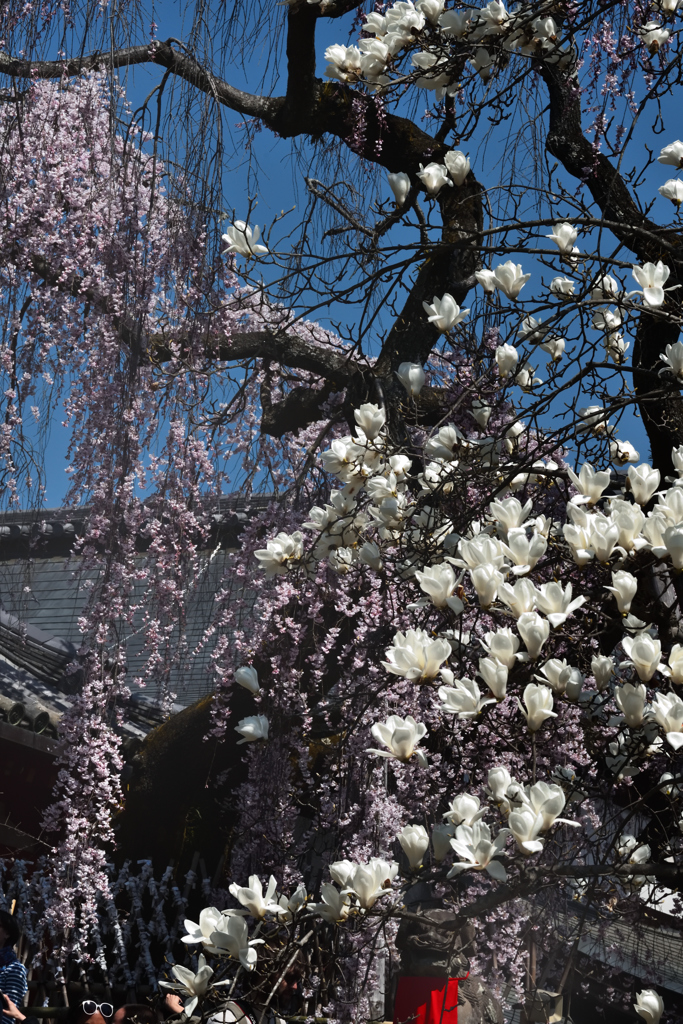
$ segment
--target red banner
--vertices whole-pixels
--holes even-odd
[[[458,1014],[458,982],[465,978],[421,977],[400,976],[398,983],[394,1011],[393,1024],[457,1024]]]

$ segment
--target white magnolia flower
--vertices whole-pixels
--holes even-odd
[[[563,355],[566,347],[566,342],[564,338],[552,337],[547,339],[539,345],[541,349],[551,356],[551,359],[555,362],[559,362]]]
[[[328,63],[325,73],[325,77],[337,79],[344,82],[356,82],[361,75],[361,61],[362,55],[360,49],[355,46],[347,46],[340,44],[332,44],[325,51],[324,55]]]
[[[443,814],[444,820],[452,825],[456,825],[465,824],[470,826],[481,818],[486,812],[486,807],[481,808],[479,797],[468,793],[462,793],[452,799],[449,810]]]
[[[578,475],[571,469],[567,468],[568,476],[579,492],[579,496],[573,498],[574,503],[582,503],[595,504],[601,497],[604,491],[610,485],[611,477],[609,471],[595,471],[591,463],[584,463]]]
[[[633,1004],[636,1011],[646,1022],[646,1024],[659,1024],[660,1019],[664,1010],[664,1003],[662,997],[652,989],[645,989],[636,995],[636,1003]]]
[[[590,517],[589,533],[590,546],[593,550],[597,559],[603,563],[608,561],[619,539],[619,529],[617,524],[604,516],[594,515]]]
[[[453,186],[453,182],[450,178],[446,166],[434,162],[430,162],[425,167],[421,164],[417,176],[422,182],[427,192],[431,195],[436,195],[446,185]]]
[[[495,601],[499,587],[503,582],[503,575],[491,564],[484,564],[469,570],[469,575],[476,592],[480,604],[482,608],[488,608]]]
[[[675,694],[658,692],[651,706],[651,711],[655,720],[665,733],[667,742],[676,750],[683,746],[683,701]]]
[[[521,290],[530,278],[532,274],[524,274],[521,265],[509,260],[502,264],[497,266],[494,270],[497,286],[510,299],[517,299]]]
[[[620,570],[612,573],[612,586],[604,588],[614,594],[617,602],[618,610],[623,614],[627,614],[630,610],[631,603],[637,591],[638,583],[636,578],[625,570]]]
[[[184,1002],[184,1010],[189,1018],[197,1005],[198,1001],[204,997],[210,987],[229,984],[229,980],[211,982],[214,972],[212,968],[206,964],[203,954],[198,955],[198,970],[196,974],[184,966],[176,965],[172,966],[172,973],[177,980],[177,984],[161,981],[160,986],[166,989],[178,991],[191,997]]]
[[[501,830],[495,840],[491,842],[491,833],[488,825],[481,821],[477,821],[471,826],[462,824],[457,827],[455,838],[450,841],[452,847],[461,860],[455,863],[448,873],[448,879],[466,870],[485,870],[494,879],[502,881],[507,880],[507,874],[502,864],[494,859],[504,848],[509,833],[507,829]]]
[[[261,568],[265,570],[267,577],[270,578],[275,575],[285,575],[289,567],[303,556],[303,535],[299,530],[290,535],[281,532],[273,539],[268,541],[265,549],[255,550],[254,557],[261,562]]]
[[[243,221],[237,219],[222,237],[222,241],[229,246],[223,253],[237,253],[247,258],[260,255],[269,251],[267,247],[261,244],[257,244],[260,233],[258,225],[253,230]]]
[[[625,722],[629,728],[639,728],[643,723],[646,698],[646,688],[642,683],[636,684],[626,683],[622,686],[615,687],[615,700],[624,717]]]
[[[479,658],[479,674],[483,679],[497,700],[502,700],[506,695],[506,690],[508,678],[508,668],[495,658],[491,657]]]
[[[235,729],[243,738],[236,742],[238,745],[249,742],[253,742],[263,740],[268,740],[269,725],[268,718],[264,715],[259,715],[255,716],[247,716],[239,722]]]
[[[523,695],[526,711],[518,697],[517,702],[527,721],[527,726],[531,732],[537,731],[548,717],[557,717],[557,713],[553,712],[553,696],[550,688],[541,684],[530,683],[525,688]]]
[[[464,153],[459,150],[455,150],[447,152],[444,158],[444,163],[455,185],[460,186],[463,184],[470,170],[470,163],[469,159]]]
[[[481,25],[485,30],[485,35],[497,35],[504,32],[510,20],[510,16],[501,0],[489,0],[486,6],[481,8],[478,13],[477,25]]]
[[[566,298],[574,295],[575,289],[575,282],[569,278],[558,276],[553,279],[550,284],[550,292],[559,298]]]
[[[507,533],[507,543],[502,545],[506,554],[514,564],[512,571],[515,574],[525,572],[535,567],[540,558],[545,554],[547,547],[547,539],[534,531],[530,540],[524,527],[510,528]]]
[[[622,645],[628,657],[635,667],[639,678],[644,682],[649,682],[656,670],[666,668],[661,663],[661,642],[646,633],[633,637],[625,637],[622,641]]]
[[[638,34],[644,43],[648,48],[651,55],[654,55],[669,39],[670,33],[667,29],[663,28],[659,22],[651,21],[645,24],[638,29]]]
[[[443,12],[444,4],[444,0],[417,0],[416,9],[419,11],[434,25],[438,24],[440,16]]]
[[[459,679],[454,679],[451,673],[447,670],[442,670],[442,677],[450,684],[439,687],[438,694],[442,702],[442,710],[449,714],[456,714],[463,719],[472,718],[479,715],[484,706],[490,703],[495,703],[494,698],[483,698],[480,689],[476,682],[466,677]]]
[[[403,362],[398,366],[397,375],[407,392],[412,397],[416,397],[420,393],[425,382],[425,374],[422,365],[418,363]]]
[[[372,541],[366,541],[362,546],[358,553],[359,557],[359,561],[378,571],[382,568],[382,563],[380,550],[377,544]]]
[[[527,612],[520,616],[517,622],[519,632],[527,648],[530,657],[533,661],[539,656],[542,648],[550,633],[550,623],[536,612]]]
[[[512,811],[508,817],[508,824],[521,852],[526,856],[539,852],[543,849],[543,840],[536,839],[543,827],[543,814],[536,812],[531,806],[527,805]]]
[[[471,16],[472,12],[468,10],[458,11],[451,9],[443,13],[439,19],[439,24],[443,33],[458,38],[464,38],[469,32],[471,25]]]
[[[562,788],[556,784],[548,784],[540,780],[529,788],[528,795],[529,803],[533,810],[542,817],[541,831],[545,831],[551,828],[556,821],[565,824],[569,824],[578,827],[578,823],[559,818],[565,806],[566,799]]]
[[[492,412],[493,412],[493,407],[479,399],[473,399],[471,409],[474,418],[478,425],[484,430],[487,425]]]
[[[498,285],[498,282],[494,271],[487,269],[475,271],[475,277],[477,281],[483,288],[486,295],[492,295]]]
[[[291,923],[298,913],[305,905],[308,898],[308,894],[304,883],[300,883],[290,898],[283,894],[277,900],[280,909],[279,912],[279,920],[285,923]]]
[[[208,950],[217,955],[227,955],[240,962],[243,968],[248,971],[254,970],[257,960],[257,953],[254,946],[264,943],[262,939],[249,940],[248,929],[246,922],[242,916],[234,915],[228,916],[224,914],[216,929],[211,935]]]
[[[471,540],[461,539],[458,546],[459,557],[454,563],[463,568],[467,567],[472,568],[485,564],[492,564],[500,569],[504,564],[505,558],[501,543],[498,539],[485,534],[477,536]]]
[[[475,50],[474,57],[468,62],[479,75],[481,79],[485,84],[490,78],[494,69],[494,64],[491,58],[489,51],[482,47],[480,47]]]
[[[630,466],[628,470],[628,478],[634,498],[638,504],[643,505],[648,503],[656,491],[660,483],[661,478],[660,471],[651,467],[647,464],[642,464],[638,467]]]
[[[508,626],[494,631],[486,632],[481,644],[491,657],[497,660],[510,670],[519,658],[517,653],[520,645],[519,639]]]
[[[677,684],[683,683],[683,646],[679,644],[675,644],[670,651],[668,661],[672,681]]]
[[[609,683],[614,673],[614,663],[613,658],[601,655],[592,656],[591,665],[591,670],[596,682],[597,690],[601,691],[605,689]]]
[[[620,466],[625,465],[630,462],[637,462],[640,457],[639,453],[630,442],[626,441],[614,440],[610,442],[610,457],[613,462]]]
[[[678,341],[673,344],[667,344],[665,350],[665,354],[660,357],[662,361],[666,363],[668,367],[675,376],[680,378],[683,377],[683,343]]]
[[[537,608],[546,615],[551,625],[555,628],[564,623],[569,616],[586,602],[586,598],[582,596],[572,599],[572,584],[568,583],[564,590],[559,582],[551,582],[543,585],[538,589]]]
[[[398,836],[398,840],[408,860],[409,864],[411,870],[415,870],[422,866],[423,858],[429,847],[429,836],[425,828],[420,825],[406,825]]]
[[[419,583],[422,591],[428,595],[433,605],[438,608],[450,607],[457,615],[462,611],[464,606],[459,597],[453,596],[456,586],[456,577],[453,569],[447,562],[428,567],[422,571],[416,571],[415,576]]]
[[[582,433],[587,431],[591,431],[599,436],[611,431],[608,425],[606,411],[603,407],[595,406],[581,407],[578,411],[581,423],[577,424],[577,433]]]
[[[367,439],[371,441],[377,438],[386,421],[386,411],[371,403],[365,403],[354,411],[354,419]]]
[[[229,891],[248,911],[254,918],[261,919],[268,913],[280,914],[279,904],[273,899],[277,886],[277,882],[274,876],[270,876],[267,889],[264,895],[260,878],[256,874],[249,877],[249,887],[241,887],[235,883],[230,884]]]
[[[683,201],[683,181],[676,179],[669,179],[664,185],[659,187],[658,192],[665,198],[671,200],[679,209]]]
[[[578,235],[578,231],[568,222],[556,223],[554,227],[554,232],[546,236],[556,243],[561,253],[566,254],[571,254],[574,243]]]
[[[258,693],[260,689],[257,670],[251,666],[243,666],[234,671],[234,678],[237,683],[254,694]]]
[[[518,363],[519,357],[517,349],[506,343],[496,347],[495,354],[495,360],[498,366],[500,376],[504,379],[512,372],[514,371]]]
[[[390,891],[392,882],[398,871],[398,864],[394,862],[388,862],[378,858],[372,858],[367,864],[352,864],[352,870],[347,876],[345,892],[355,895],[361,908],[366,911],[371,908],[379,897]],[[330,865],[330,871],[334,879],[332,870],[335,865]]]
[[[489,770],[487,781],[492,798],[496,804],[500,804],[506,802],[506,794],[508,789],[512,782],[512,778],[505,767],[499,766]]]
[[[381,663],[391,673],[416,682],[428,681],[436,677],[444,661],[450,656],[452,649],[449,641],[432,638],[426,631],[409,629],[404,634],[399,631],[394,636],[393,646],[386,650],[387,661]]]
[[[506,582],[499,587],[498,597],[511,611],[517,620],[521,615],[535,610],[538,592],[534,584],[526,579],[520,579],[513,585]],[[536,532],[533,536],[543,540],[547,545],[547,539]]]
[[[222,921],[223,915],[217,908],[212,907],[208,908],[204,908],[200,913],[198,924],[187,919],[183,922],[188,935],[182,936],[181,941],[186,944],[194,944],[200,942],[205,945],[209,945],[213,931],[219,926]],[[239,914],[245,912],[234,912]]]
[[[351,908],[350,900],[348,895],[342,895],[331,883],[322,883],[321,888],[322,903],[312,903],[308,905],[308,912],[319,916],[329,923],[334,924],[342,923],[348,918]]]
[[[441,299],[435,296],[431,305],[423,301],[423,306],[428,315],[428,321],[433,323],[441,331],[449,331],[467,316],[469,309],[462,310],[449,293],[445,293]]]
[[[404,763],[408,762],[415,753],[419,761],[423,766],[427,763],[423,753],[416,749],[420,741],[427,733],[426,726],[409,715],[404,719],[397,715],[390,715],[385,723],[376,723],[372,726],[371,733],[374,739],[384,745],[388,749],[382,750],[368,747],[367,752],[381,757],[395,759]]]
[[[397,208],[403,207],[411,188],[410,176],[404,172],[396,172],[388,175],[388,183],[394,195]],[[363,27],[367,30],[367,26]]]
[[[609,301],[618,298],[619,294],[619,285],[615,278],[610,275],[600,275],[595,281],[591,290],[591,300],[600,302],[605,300]]]
[[[530,498],[523,506],[517,498],[513,497],[494,501],[489,504],[490,515],[495,518],[498,532],[505,535],[509,530],[521,527],[528,518],[533,508],[533,504]]]
[[[567,663],[566,659],[550,659],[539,669],[543,676],[535,676],[535,678],[544,684],[549,684],[553,692],[560,695],[564,693],[571,678],[572,674],[572,667]]]
[[[658,162],[667,165],[671,165],[677,168],[683,168],[683,142],[678,140],[663,147],[658,158]]]
[[[663,286],[670,276],[670,268],[662,263],[662,261],[658,261],[656,265],[648,261],[641,267],[633,265],[632,275],[643,290],[643,299],[648,306],[658,307],[663,304],[665,295]]]

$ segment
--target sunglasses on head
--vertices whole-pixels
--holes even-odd
[[[89,1017],[99,1011],[103,1017],[108,1018],[113,1016],[114,1012],[114,1008],[112,1004],[108,1003],[97,1004],[94,1000],[86,1000],[81,1003],[81,1008],[84,1014]]]

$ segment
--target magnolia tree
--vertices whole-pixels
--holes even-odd
[[[680,571],[683,566],[683,433],[680,265],[683,143],[676,139],[675,100],[680,73],[678,0],[466,5],[429,0],[370,6],[354,0],[295,1],[266,10],[196,6],[186,40],[162,40],[137,10],[4,6],[2,140],[3,481],[8,504],[40,498],[43,426],[61,405],[72,433],[69,500],[90,503],[89,523],[78,548],[97,581],[81,624],[85,683],[65,723],[61,774],[45,821],[54,841],[45,925],[81,953],[97,930],[96,895],[106,890],[112,814],[121,802],[116,716],[133,686],[163,682],[188,653],[181,626],[219,495],[238,485],[277,492],[270,512],[249,522],[228,573],[249,583],[239,600],[225,582],[209,629],[216,683],[214,734],[244,746],[248,780],[225,799],[238,825],[229,865],[230,887],[187,928],[186,945],[213,959],[173,968],[192,1015],[244,990],[266,1011],[292,968],[304,978],[305,1012],[351,1020],[384,1015],[383,994],[411,929],[428,925],[451,970],[474,971],[496,990],[570,990],[587,970],[580,951],[607,945],[615,921],[645,938],[659,908],[675,919],[683,853],[680,751],[683,737]],[[278,217],[260,233],[252,197],[224,196],[222,111],[242,116],[240,145],[257,154],[260,128],[297,143],[305,168],[306,210],[298,228]],[[137,111],[128,106],[115,71],[144,64],[159,76]],[[141,679],[125,678],[125,637],[134,628],[144,634],[149,658]],[[262,75],[252,59],[261,38],[275,63],[272,86],[248,93],[231,82]],[[661,996],[647,986],[637,994],[636,1012],[654,1023],[664,1011]],[[252,693],[254,715],[231,721],[235,686]],[[637,410],[651,450],[638,452],[628,435]],[[635,988],[615,984],[612,999],[633,1002]],[[149,545],[142,565],[135,544],[141,533]],[[318,23],[334,42],[316,44]]]

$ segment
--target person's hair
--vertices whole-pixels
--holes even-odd
[[[8,933],[8,938],[5,945],[12,947],[19,941],[21,934],[21,928],[17,919],[6,910],[0,910],[0,926]]]
[[[122,1007],[116,1008],[116,1012],[124,1008],[126,1021],[132,1024],[136,1021],[139,1024],[160,1024],[161,1018],[157,1010],[150,1006],[145,1004],[126,1004]]]

